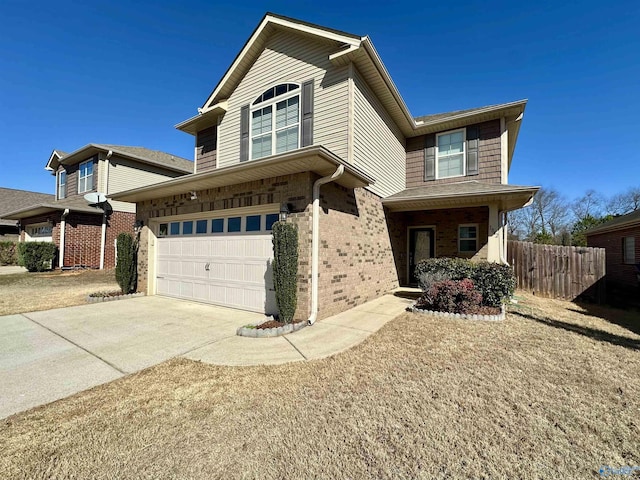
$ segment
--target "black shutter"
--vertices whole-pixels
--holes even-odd
[[[249,113],[249,105],[246,105],[241,108],[240,112],[241,116],[240,125],[241,129],[240,136],[240,160],[241,162],[249,160],[249,132],[250,128]]]
[[[424,153],[425,157],[424,180],[427,181],[431,181],[435,180],[435,164],[436,160],[435,155],[435,134],[425,135],[425,146]]]
[[[479,128],[475,126],[471,127],[468,127],[466,131],[466,176],[479,175],[478,156],[479,134]]]
[[[314,84],[312,79],[302,84],[302,118],[301,141],[301,147],[308,146],[313,144],[313,102]]]

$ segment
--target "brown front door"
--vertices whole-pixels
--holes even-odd
[[[434,257],[434,230],[431,228],[411,228],[409,231],[409,272],[408,276],[410,284],[418,284],[417,279],[414,275],[415,266],[422,260]]]

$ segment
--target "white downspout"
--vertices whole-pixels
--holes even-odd
[[[319,179],[314,183],[313,188],[312,221],[312,241],[311,298],[311,313],[307,323],[312,326],[316,321],[318,310],[318,287],[319,253],[319,209],[320,187],[324,184],[334,181],[344,174],[344,166],[340,165],[332,175],[323,177]]]
[[[502,231],[500,236],[501,240],[501,244],[499,250],[499,254],[501,262],[506,265],[510,266],[508,262],[505,257],[506,257],[507,237],[506,239],[507,232],[506,211],[499,211],[499,225]]]
[[[104,269],[105,246],[106,242],[106,223],[107,215],[106,210],[104,213],[103,211],[102,228],[101,240],[100,261],[100,270]]]
[[[60,231],[60,244],[59,251],[60,249],[59,264],[59,268],[62,269],[64,265],[65,243],[65,236],[66,218],[69,213],[69,209],[68,208],[64,210],[61,216]]]

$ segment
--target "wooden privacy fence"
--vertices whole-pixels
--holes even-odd
[[[573,300],[581,295],[591,297],[599,303],[605,301],[605,287],[604,283],[605,269],[605,248],[563,246],[536,244],[530,242],[508,241],[507,250],[507,259],[514,269],[518,288],[530,291],[540,296]]]

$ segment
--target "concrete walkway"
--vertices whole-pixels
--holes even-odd
[[[0,275],[4,275],[22,273],[26,273],[27,269],[23,267],[19,266],[0,266]]]
[[[236,336],[235,332],[238,327],[260,320],[264,315],[232,309],[156,296],[72,307],[0,317],[0,418],[59,399],[176,357],[181,357],[219,365],[255,365],[274,364],[323,358],[341,352],[361,342],[403,311],[410,301],[391,295],[386,296],[324,320],[284,337],[268,338],[249,338]]]

